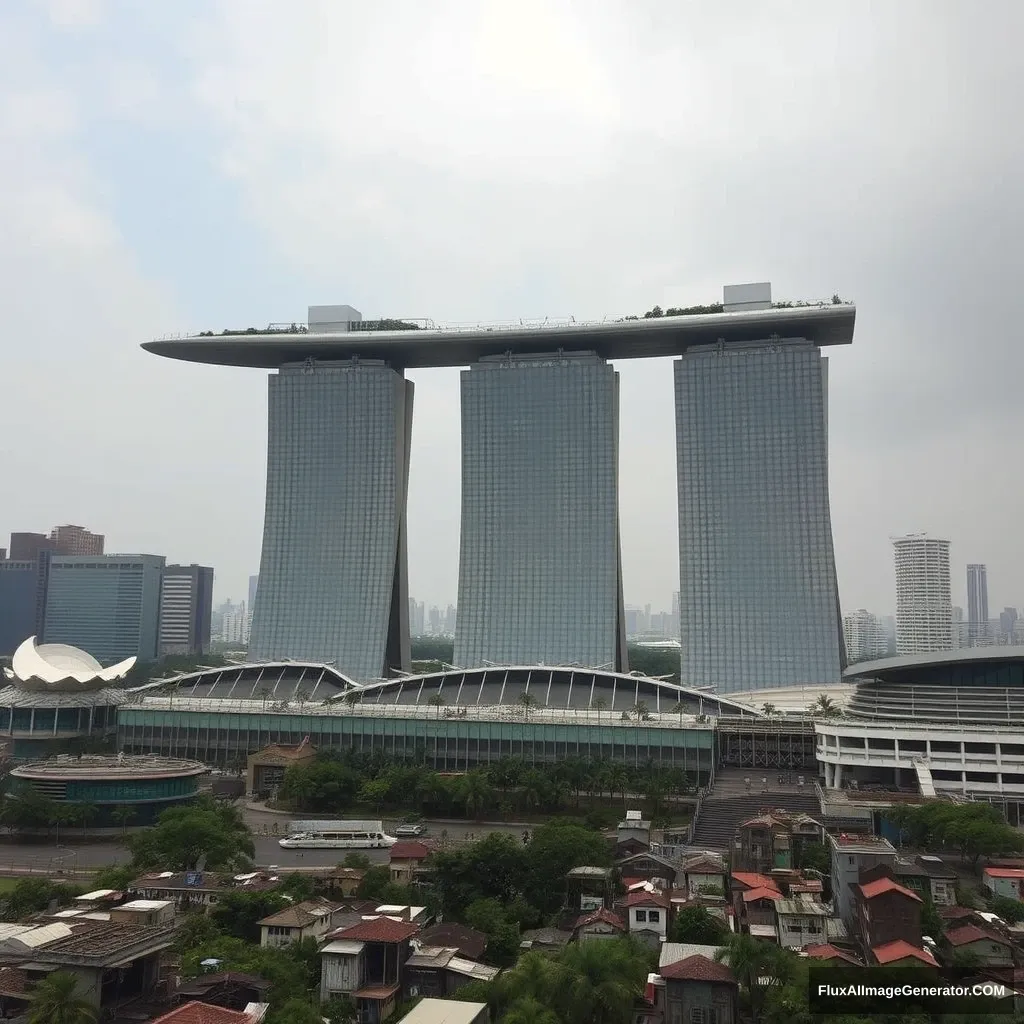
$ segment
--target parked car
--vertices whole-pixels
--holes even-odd
[[[394,833],[396,837],[403,838],[413,838],[421,836],[426,832],[425,826],[418,824],[407,823],[398,826]]]

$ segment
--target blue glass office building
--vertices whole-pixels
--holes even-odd
[[[409,657],[405,515],[414,386],[381,362],[320,362],[310,361],[286,365],[269,377],[269,431],[265,522],[258,594],[252,623],[249,650],[250,661],[309,659],[332,663],[356,680],[382,678],[388,669],[408,669]]]
[[[50,562],[43,633],[44,643],[62,643],[86,650],[101,663],[110,664],[135,656],[142,661],[154,660],[157,655],[158,625],[161,579],[166,559],[162,556],[161,555],[53,556]]]
[[[681,686],[710,685],[725,693],[770,687],[840,683],[843,664],[843,644],[829,506],[827,436],[827,361],[815,344],[801,340],[775,340],[735,346],[715,345],[692,348],[675,365],[680,564]]]
[[[484,358],[462,373],[462,520],[458,603],[454,659],[461,668],[475,668],[488,663],[516,665],[557,664],[624,669],[626,656],[618,526],[618,375],[608,363],[592,353],[556,354],[548,356]]]

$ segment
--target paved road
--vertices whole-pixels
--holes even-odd
[[[0,875],[40,873],[50,875],[95,869],[109,865],[127,862],[129,854],[120,844],[112,842],[60,844],[52,843],[45,844],[0,843]],[[289,820],[278,815],[262,815],[256,812],[246,812],[246,818],[254,834],[255,859],[258,866],[306,867],[331,867],[343,860],[347,850],[298,850],[281,848],[277,836],[262,833],[264,828],[271,830],[275,822],[283,835]],[[506,831],[519,838],[523,830],[510,827],[456,823],[426,823],[429,829],[428,838],[440,838],[444,832],[448,838],[457,841],[481,837],[491,831]],[[373,863],[388,863],[388,850],[363,850]],[[387,829],[393,828],[398,822],[384,822]]]

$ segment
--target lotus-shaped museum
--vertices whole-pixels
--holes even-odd
[[[37,644],[34,636],[24,641],[14,653],[11,668],[4,670],[6,676],[20,689],[60,691],[76,691],[98,689],[124,677],[134,665],[137,659],[132,657],[105,669],[87,652],[65,644]]]
[[[116,728],[116,708],[128,700],[128,691],[117,686],[136,662],[134,657],[104,669],[88,652],[63,644],[36,644],[36,637],[30,637],[15,650],[10,668],[3,669],[9,684],[0,689],[0,737],[10,737],[15,757],[43,756],[61,751],[69,741],[98,741],[112,734]]]

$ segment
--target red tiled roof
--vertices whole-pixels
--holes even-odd
[[[425,946],[456,947],[462,955],[477,961],[482,956],[487,944],[487,937],[484,933],[454,922],[444,922],[425,929],[419,938]]]
[[[601,922],[608,924],[620,930],[626,930],[626,925],[620,916],[603,907],[597,910],[585,915],[578,920],[575,926],[575,930],[585,927],[589,925]]]
[[[939,908],[939,916],[944,919],[951,919],[971,917],[977,916],[977,911],[971,908],[960,906],[951,906],[947,907]]]
[[[759,873],[751,872],[733,872],[730,877],[750,889],[759,888],[765,888],[778,890],[778,886],[774,880],[768,876]]]
[[[151,1024],[252,1024],[252,1018],[243,1012],[236,1011],[197,1001],[191,1001],[154,1020]]]
[[[1024,879],[1024,868],[994,867],[985,867],[983,873],[995,878],[1013,878]]]
[[[432,851],[426,844],[413,840],[396,842],[390,849],[390,860],[424,860]]]
[[[743,902],[746,903],[763,899],[780,900],[784,897],[776,888],[758,887],[746,891],[742,895]]]
[[[810,957],[821,960],[841,959],[856,966],[863,966],[857,958],[833,945],[827,943],[825,944],[809,945],[804,948],[804,952]]]
[[[396,943],[403,942],[419,932],[419,925],[406,921],[396,921],[388,917],[377,917],[351,926],[334,933],[331,937],[335,939],[362,941]]]
[[[981,940],[985,940],[998,943],[1004,946],[1010,945],[1007,941],[991,931],[982,928],[972,923],[967,923],[950,930],[945,937],[952,946],[960,946]]]
[[[872,951],[878,963],[883,965],[912,957],[932,966],[938,967],[938,963],[932,954],[926,950],[916,947],[904,940],[897,940],[873,948]]]
[[[621,880],[623,885],[628,889],[633,885],[643,883],[647,881],[647,879],[635,877],[623,877]]]
[[[660,892],[640,891],[630,893],[623,899],[622,904],[627,907],[648,906],[653,906],[666,908],[670,905],[668,898]]]
[[[920,896],[891,879],[887,877],[882,877],[873,881],[860,884],[859,887],[865,899],[872,899],[885,893],[897,892],[918,902],[923,902]]]
[[[704,982],[714,982],[736,984],[735,979],[730,969],[726,965],[699,955],[694,955],[662,968],[660,973],[663,978],[674,980],[688,980]]]

